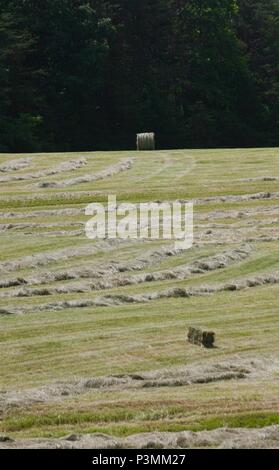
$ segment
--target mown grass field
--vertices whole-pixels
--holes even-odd
[[[20,155],[0,155],[0,343],[1,365],[0,400],[0,433],[14,437],[60,437],[70,433],[88,433],[101,432],[122,436],[141,432],[215,429],[222,427],[261,427],[279,423],[279,323],[278,306],[279,284],[279,149],[236,150],[196,150],[144,152]],[[88,218],[83,211],[89,202],[106,202],[108,194],[116,194],[119,202],[194,200],[195,238],[193,249],[167,254],[174,244],[169,241],[90,241],[85,236],[84,225]],[[192,325],[216,331],[216,348],[208,350],[186,343],[187,328]],[[95,380],[93,385],[83,385],[88,380]],[[116,375],[120,383],[109,382]],[[139,381],[133,374],[143,375]],[[179,287],[185,295],[177,293]],[[102,377],[96,386],[97,377]]]

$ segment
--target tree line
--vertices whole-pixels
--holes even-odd
[[[0,0],[0,152],[101,150],[134,148],[136,132],[156,131],[158,144],[161,148],[279,146],[279,0],[43,0]]]

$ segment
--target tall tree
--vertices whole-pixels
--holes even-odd
[[[41,122],[41,117],[37,113],[36,101],[38,100],[38,96],[32,83],[36,72],[30,61],[35,43],[34,39],[24,24],[23,18],[15,14],[14,9],[3,8],[3,1],[0,4],[0,149],[3,151],[9,150],[16,151],[23,151],[34,150],[38,145],[38,135],[37,130]]]
[[[237,12],[237,6],[235,0],[190,0],[186,3],[180,0],[174,0],[173,4],[176,9],[176,35],[178,43],[178,60],[184,70],[181,74],[180,97],[184,113],[183,126],[181,130],[181,138],[183,145],[187,145],[203,146],[234,145],[237,138],[241,145],[249,144],[254,136],[253,127],[250,117],[254,113],[257,106],[253,83],[245,58],[234,30],[233,20]]]
[[[155,130],[161,147],[177,147],[196,146],[200,147],[233,146],[278,145],[279,103],[278,59],[279,51],[279,0],[182,0],[46,0],[42,3],[35,0],[0,0],[0,150],[14,151],[45,150],[81,150],[119,148],[134,148],[135,132]]]
[[[103,70],[109,49],[108,38],[113,32],[109,18],[98,16],[97,12],[88,2],[75,0],[46,0],[42,3],[31,0],[22,1],[17,4],[38,41],[37,55],[33,59],[42,72],[38,84],[45,98],[42,111],[44,118],[44,128],[46,133],[50,135],[55,148],[68,149],[86,149],[92,146],[101,147],[105,144],[103,113],[103,96],[105,85],[103,78]]]
[[[239,0],[239,13],[237,19],[237,29],[240,40],[241,39],[246,57],[257,88],[257,95],[262,105],[262,113],[260,122],[262,130],[262,145],[279,145],[279,70],[279,1],[277,0]]]
[[[172,100],[172,87],[173,79],[171,65],[172,58],[170,52],[172,37],[173,11],[168,0],[143,1],[139,0],[117,0],[109,2],[109,12],[118,35],[111,44],[111,50],[108,73],[112,78],[110,89],[110,101],[112,108],[110,120],[110,127],[118,142],[117,135],[121,136],[124,147],[128,137],[130,145],[134,145],[134,136],[137,131],[153,130],[161,136],[173,131],[172,127],[175,120],[175,111]]]

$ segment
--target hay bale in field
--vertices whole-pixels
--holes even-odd
[[[0,436],[0,443],[14,442],[14,440],[7,436]]]
[[[188,334],[188,341],[193,344],[206,347],[207,348],[212,348],[214,347],[215,337],[215,333],[213,332],[207,331],[203,331],[200,329],[189,327]]]
[[[137,134],[137,150],[140,151],[146,151],[155,150],[155,134],[153,133],[140,133],[142,134]]]
[[[212,348],[214,347],[215,339],[215,334],[214,332],[204,331],[203,334],[203,338],[202,343],[204,347],[208,348]]]
[[[188,334],[188,341],[193,344],[199,345],[201,346],[202,344],[203,334],[202,330],[191,327],[189,327]]]

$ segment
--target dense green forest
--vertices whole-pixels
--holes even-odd
[[[162,148],[195,147],[212,147],[279,146],[279,0],[9,0],[0,0],[0,152],[47,151],[62,151],[134,148],[136,131],[156,131],[158,144]]]

